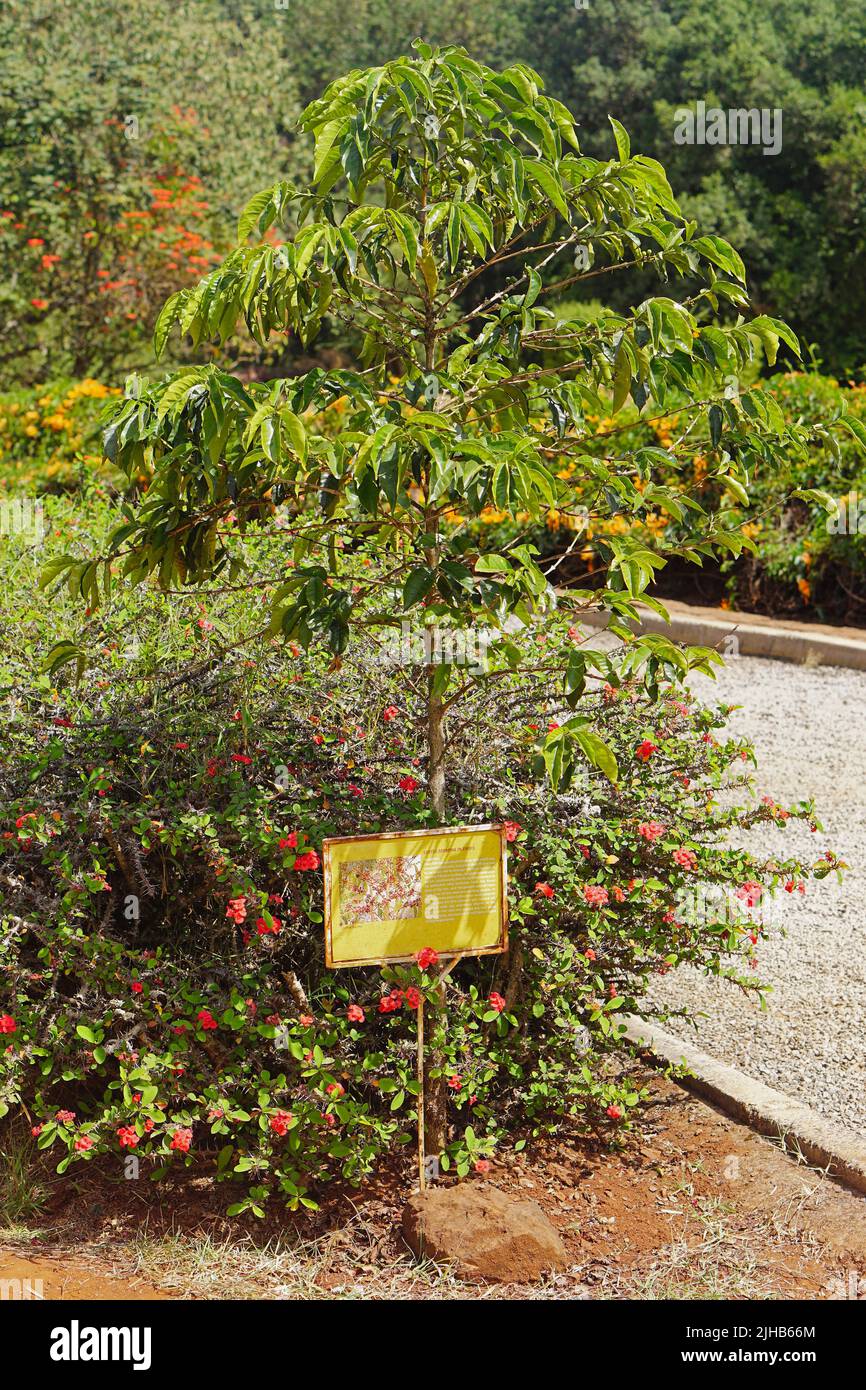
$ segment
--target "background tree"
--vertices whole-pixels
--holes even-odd
[[[260,183],[257,161],[285,168],[291,157],[284,134],[282,111],[291,123],[299,106],[289,73],[282,74],[280,106],[273,102],[271,79],[260,70],[258,38],[237,16],[225,18],[206,0],[94,0],[85,25],[77,8],[38,0],[10,0],[4,7],[4,42],[0,62],[0,325],[0,375],[12,383],[134,367],[142,362],[156,312],[168,292],[200,275],[213,245],[226,247],[236,210]]]
[[[404,674],[427,737],[427,785],[431,821],[447,820],[448,724],[504,677],[560,682],[563,713],[542,740],[539,757],[560,789],[588,762],[616,781],[618,760],[595,726],[584,696],[641,671],[647,690],[709,662],[712,654],[630,631],[638,599],[664,613],[645,589],[672,553],[696,562],[717,550],[737,553],[748,541],[727,523],[724,502],[710,515],[693,496],[656,480],[701,449],[723,495],[742,501],[753,468],[773,469],[783,450],[805,450],[809,432],[786,424],[777,406],[759,388],[739,393],[736,381],[761,352],[772,360],[781,339],[795,352],[797,341],[785,325],[765,316],[718,326],[719,306],[745,307],[744,269],[735,250],[682,216],[660,164],[631,152],[625,129],[613,120],[613,157],[603,161],[581,155],[572,116],[523,64],[496,73],[454,48],[437,51],[419,43],[418,55],[341,78],[305,111],[300,127],[315,138],[315,174],[308,188],[281,181],[252,198],[239,223],[239,246],[195,287],[174,294],[159,317],[155,339],[161,352],[175,326],[197,346],[224,341],[241,328],[264,345],[271,334],[293,333],[309,349],[326,313],[344,325],[357,357],[353,369],[314,368],[300,377],[246,385],[214,364],[184,369],[152,385],[132,379],[106,433],[106,453],[147,486],[129,501],[105,555],[85,561],[67,555],[51,563],[47,579],[65,578],[94,607],[115,581],[248,590],[268,604],[267,629],[288,642],[329,647],[337,668],[353,642],[381,643],[405,620],[451,632],[482,628],[495,634],[483,669],[432,659]],[[532,547],[517,539],[502,553],[481,552],[464,523],[492,507],[528,524],[549,508],[569,514],[579,478],[584,521],[664,509],[681,520],[680,542],[662,555],[627,534],[609,536],[597,586],[560,595],[560,610],[578,619],[591,607],[606,609],[626,645],[618,656],[585,645],[576,626],[547,641],[542,618],[554,599]],[[551,306],[571,287],[630,269],[700,285],[688,298],[648,297],[626,315],[606,313],[590,324],[561,321]],[[667,447],[625,448],[616,417],[629,398],[649,417],[678,401],[678,437]],[[509,625],[542,619],[536,657],[509,636]],[[495,272],[502,283],[466,313],[461,300],[476,279]],[[286,544],[277,561],[257,544],[261,535],[279,535]],[[290,231],[282,245],[263,240],[275,225]],[[602,456],[587,447],[600,433],[610,441]]]

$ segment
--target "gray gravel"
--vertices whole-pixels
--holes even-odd
[[[830,847],[850,865],[841,885],[834,878],[808,883],[805,897],[783,895],[778,909],[787,934],[759,944],[757,973],[774,987],[765,1011],[734,987],[686,966],[656,985],[656,999],[701,1010],[697,1031],[678,1020],[666,1026],[725,1062],[806,1103],[854,1133],[866,1134],[866,751],[866,673],[831,667],[810,667],[739,656],[730,660],[716,682],[700,675],[694,679],[694,691],[708,703],[742,703],[744,708],[732,715],[730,728],[754,741],[758,758],[757,790],[787,804],[812,796],[825,831],[814,834],[797,823],[784,831],[770,827],[749,832],[745,841],[755,852],[813,860]]]

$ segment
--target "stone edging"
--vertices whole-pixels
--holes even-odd
[[[803,1155],[809,1163],[827,1170],[829,1175],[866,1194],[866,1141],[849,1134],[804,1104],[751,1078],[652,1024],[631,1016],[625,1016],[626,1035],[631,1042],[648,1050],[661,1063],[677,1065],[686,1064],[690,1074],[680,1079],[680,1084],[713,1102],[730,1115],[760,1133],[779,1139],[788,1153]]]
[[[717,648],[731,655],[731,643],[736,642],[733,651],[740,655],[756,656],[797,663],[830,665],[866,671],[866,630],[768,619],[760,615],[694,606],[669,600],[665,605],[670,614],[670,624],[649,609],[641,614],[640,631],[660,633],[675,641],[691,645]],[[580,622],[595,628],[606,628],[609,618],[608,612],[595,610],[581,615]]]

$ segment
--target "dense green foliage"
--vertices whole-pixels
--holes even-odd
[[[583,152],[604,159],[612,148],[607,116],[617,114],[641,152],[661,159],[688,213],[741,248],[754,301],[770,314],[783,317],[835,372],[859,372],[866,358],[861,327],[866,306],[862,185],[866,155],[866,16],[846,0],[772,0],[758,7],[741,0],[714,7],[705,0],[594,0],[582,10],[563,0],[480,0],[476,3],[364,0],[347,8],[331,0],[309,7],[269,0],[97,0],[84,26],[74,8],[39,0],[9,0],[3,10],[8,42],[0,59],[0,186],[14,222],[0,234],[3,340],[0,371],[6,383],[143,363],[156,306],[173,285],[185,283],[188,267],[123,217],[150,205],[150,189],[181,169],[180,189],[192,176],[206,209],[180,208],[177,224],[221,249],[230,240],[237,211],[269,170],[305,179],[310,165],[293,127],[302,109],[337,71],[378,63],[407,50],[413,37],[465,45],[476,59],[498,64],[521,59],[542,73],[551,94],[577,112]],[[677,145],[675,112],[700,100],[722,109],[782,109],[783,148],[771,157],[752,145]],[[607,302],[624,311],[649,286],[612,284]],[[121,288],[115,294],[94,282],[100,268]],[[326,336],[339,345],[342,325],[329,320]],[[45,240],[38,257],[26,243],[33,235]],[[41,254],[62,258],[44,272]]]
[[[866,229],[863,218],[863,181],[866,170],[866,9],[850,0],[726,0],[722,5],[699,0],[593,0],[580,12],[557,0],[532,0],[520,9],[525,19],[523,44],[529,60],[540,70],[554,93],[581,115],[581,141],[594,152],[605,137],[608,114],[615,113],[631,132],[635,147],[662,160],[688,214],[733,241],[745,258],[754,302],[786,319],[834,371],[862,374],[866,353],[862,324],[866,310]],[[782,151],[767,157],[757,145],[678,145],[674,139],[676,111],[701,101],[716,109],[782,109]]]

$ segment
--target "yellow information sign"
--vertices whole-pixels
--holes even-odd
[[[411,960],[419,950],[429,946],[442,955],[483,955],[507,950],[507,873],[505,827],[489,825],[326,839],[323,844],[326,956],[328,968]]]

